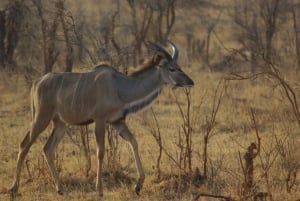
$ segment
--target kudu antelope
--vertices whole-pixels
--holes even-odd
[[[22,165],[27,154],[31,146],[38,136],[48,125],[52,120],[53,124],[53,129],[52,133],[44,147],[44,154],[58,193],[62,195],[62,186],[54,163],[55,149],[63,136],[66,124],[73,125],[83,125],[95,122],[95,131],[97,147],[98,165],[97,171],[96,190],[100,197],[103,195],[102,174],[102,167],[105,148],[105,124],[109,123],[116,129],[120,136],[126,140],[131,146],[139,176],[135,189],[138,195],[142,187],[145,177],[138,151],[138,145],[135,138],[126,126],[125,119],[127,115],[141,110],[150,105],[160,94],[164,86],[169,85],[173,87],[192,87],[194,83],[181,69],[177,63],[178,55],[178,50],[173,43],[169,41],[173,51],[172,55],[163,47],[155,43],[148,42],[157,52],[152,59],[147,63],[138,71],[128,76],[117,71],[113,68],[107,65],[100,65],[90,72],[80,73],[49,73],[43,76],[34,82],[31,90],[32,106],[32,123],[30,131],[27,133],[20,145],[17,163],[15,179],[10,192],[13,201],[17,195]]]

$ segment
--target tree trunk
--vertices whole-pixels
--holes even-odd
[[[295,45],[296,49],[297,59],[298,68],[300,68],[300,18],[299,20],[300,14],[300,3],[293,5],[293,11],[292,9],[293,15],[293,19],[295,35]]]
[[[22,10],[21,6],[22,6],[19,2],[15,1],[9,8],[6,22],[6,43],[7,41],[6,55],[7,59],[6,57],[7,62],[9,65],[13,65],[14,63],[14,58],[13,60],[14,53],[18,43],[19,39],[19,33],[21,28],[22,18],[23,18],[22,14]]]
[[[207,162],[208,156],[206,155],[208,155],[207,151],[208,153],[207,149],[208,151],[208,137],[207,133],[204,137],[204,144],[203,159],[203,174],[204,178],[207,178]]]
[[[43,58],[44,62],[44,73],[47,73],[52,71],[53,66],[58,58],[59,52],[56,47],[55,45],[56,41],[56,33],[58,26],[59,13],[57,9],[53,17],[53,19],[50,23],[50,19],[46,21],[45,12],[45,11],[41,0],[33,0],[34,5],[36,6],[39,18],[40,18],[42,35]]]
[[[73,50],[70,39],[68,28],[67,24],[64,17],[64,12],[65,8],[64,5],[64,1],[61,0],[57,2],[57,6],[59,13],[60,20],[62,25],[64,36],[66,48],[65,65],[65,72],[70,72],[72,71],[73,63]]]
[[[265,37],[266,43],[265,47],[264,56],[267,61],[269,61],[271,60],[272,50],[272,43],[273,37],[275,33],[276,29],[278,14],[279,0],[273,0],[269,1],[265,1],[262,3],[261,10],[262,16],[265,23],[266,30],[265,31]]]
[[[0,11],[0,67],[5,67],[5,43],[4,45],[5,35],[6,30],[5,27],[5,11]]]

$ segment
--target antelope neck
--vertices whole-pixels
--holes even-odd
[[[123,98],[126,100],[125,106],[125,110],[130,113],[135,112],[142,110],[151,104],[159,95],[161,91],[164,84],[163,83],[161,75],[159,71],[155,68],[152,68],[139,75],[132,77],[132,81],[128,83],[130,83],[127,89],[131,91],[127,94],[129,95]]]

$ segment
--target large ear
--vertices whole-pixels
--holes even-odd
[[[158,65],[160,63],[163,58],[163,56],[162,55],[157,53],[157,54],[154,55],[152,59],[153,64]]]

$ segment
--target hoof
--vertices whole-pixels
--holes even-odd
[[[104,194],[102,193],[97,193],[97,197],[96,200],[98,201],[102,201],[104,196]]]
[[[8,191],[10,196],[10,201],[12,201],[16,200],[16,199],[18,188],[19,187],[15,186],[13,187]]]
[[[16,195],[12,192],[11,191],[9,192],[10,196],[10,201],[15,201],[16,197]]]
[[[62,190],[58,190],[57,192],[59,195],[63,195],[63,191]]]
[[[140,185],[136,185],[135,187],[135,191],[137,195],[140,195],[141,188]]]

